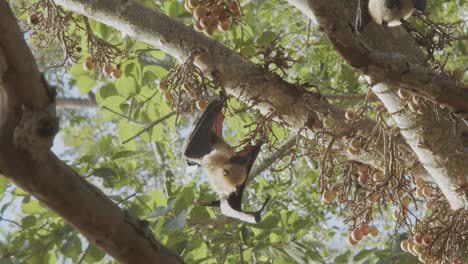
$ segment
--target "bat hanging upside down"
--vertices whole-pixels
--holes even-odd
[[[426,0],[359,0],[356,15],[356,25],[355,25],[357,32],[362,33],[363,29],[370,21],[372,19],[378,24],[391,27],[402,25],[402,21],[407,19],[411,16],[415,9],[424,12],[426,5]]]
[[[224,102],[220,100],[213,100],[208,106],[197,123],[189,138],[187,146],[184,154],[187,160],[189,165],[201,165],[208,177],[213,190],[218,194],[221,200],[208,203],[199,204],[210,206],[220,206],[222,214],[251,223],[257,223],[261,217],[261,213],[269,199],[268,197],[261,209],[255,212],[243,212],[241,208],[243,192],[245,188],[251,168],[260,150],[262,143],[247,147],[237,153],[229,144],[224,141],[222,134],[222,126],[224,118],[222,111],[224,106]]]

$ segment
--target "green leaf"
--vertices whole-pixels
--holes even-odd
[[[125,151],[120,151],[114,154],[113,153],[112,160],[116,160],[122,158],[127,158],[138,155],[144,153],[146,153],[146,151],[137,151],[123,150]]]
[[[23,201],[22,206],[22,212],[26,214],[41,214],[47,211],[42,205],[40,205],[39,201],[35,200],[30,200],[29,202],[25,203]]]
[[[176,197],[173,208],[175,212],[179,212],[186,209],[190,206],[193,205],[195,197],[194,194],[194,188],[192,187],[184,187],[177,197]]]
[[[277,36],[277,33],[270,31],[265,31],[267,32],[263,32],[261,36],[257,39],[257,45],[266,45],[270,44],[273,39]]]
[[[183,210],[175,217],[177,218],[167,220],[164,224],[163,227],[164,230],[172,231],[176,231],[181,230],[184,228],[186,221],[187,210]]]
[[[175,1],[165,1],[164,4],[164,9],[166,14],[171,17],[176,17],[178,16],[180,11],[179,10],[179,3]]]
[[[125,98],[128,98],[133,95],[137,94],[137,82],[136,82],[134,77],[130,77],[124,76],[115,81],[115,85],[119,94],[120,95]]]
[[[122,121],[118,123],[117,131],[118,133],[119,141],[122,142],[132,137],[142,129],[143,129],[141,126],[137,126],[128,122],[124,120],[122,120]],[[148,134],[144,133],[139,136],[148,136],[146,135]]]
[[[352,260],[356,261],[356,262],[364,259],[374,252],[374,250],[369,250],[363,249],[365,250],[362,250],[352,258],[354,259]]]
[[[118,92],[114,84],[112,83],[107,83],[99,88],[98,92],[96,94],[96,98],[97,102],[102,102],[107,98],[113,96],[118,96]]]
[[[347,251],[339,255],[335,258],[334,263],[341,263],[345,264],[350,262],[348,261],[350,257],[351,253],[350,251]]]
[[[153,204],[153,206],[167,206],[167,199],[165,195],[162,190],[158,189],[155,190],[149,193],[147,193],[151,198],[151,200],[150,200]]]
[[[72,65],[70,69],[70,73],[73,78],[78,79],[82,76],[89,76],[89,72],[85,70],[81,62],[76,64]]]
[[[163,206],[158,206],[159,207],[156,207],[150,215],[147,216],[149,217],[153,217],[151,218],[159,217],[166,214],[166,213],[170,211],[170,208]]]
[[[78,258],[82,252],[82,247],[81,240],[75,235],[68,237],[64,244],[62,246],[60,250],[61,253],[67,257],[74,259]]]
[[[98,177],[105,178],[112,177],[116,177],[116,173],[112,168],[106,167],[102,167],[95,169],[92,171],[92,175],[94,175]]]
[[[83,75],[85,76],[81,76],[77,79],[77,86],[79,89],[81,95],[85,95],[88,94],[92,87],[95,85],[96,81],[90,77]]]
[[[163,138],[164,132],[164,127],[160,124],[157,125],[152,127],[154,128],[151,129],[151,140],[157,142],[161,142]]]
[[[155,79],[165,77],[167,74],[167,70],[159,66],[153,65],[148,65],[143,68],[143,80],[150,82],[154,83]]]
[[[105,254],[104,252],[103,252],[98,248],[92,244],[91,243],[87,249],[87,253],[84,259],[87,263],[94,263],[99,261],[104,258]]]
[[[37,220],[36,216],[32,215],[28,215],[24,217],[21,222],[21,225],[23,229],[27,229],[32,227],[36,225],[37,221]]]
[[[0,194],[3,194],[5,191],[7,187],[9,182],[8,182],[7,178],[0,175]]]

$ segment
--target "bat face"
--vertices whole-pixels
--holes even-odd
[[[246,179],[247,175],[247,168],[246,164],[241,164],[233,162],[233,155],[228,152],[223,150],[215,149],[209,154],[202,158],[202,166],[206,172],[209,177],[210,181],[212,187],[217,193],[227,195],[236,191],[237,187],[241,185]]]

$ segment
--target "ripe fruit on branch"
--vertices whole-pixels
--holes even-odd
[[[354,119],[355,117],[355,112],[351,111],[346,111],[345,114],[345,118],[350,121]]]
[[[241,14],[239,4],[235,1],[231,0],[228,5],[228,8],[230,12],[231,12],[233,16],[240,16]]]
[[[327,205],[333,202],[335,195],[334,191],[328,190],[324,192],[321,197],[321,200],[324,205]]]

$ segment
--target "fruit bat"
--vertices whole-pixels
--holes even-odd
[[[198,121],[188,140],[184,155],[189,165],[200,165],[208,176],[211,186],[220,198],[220,200],[207,203],[199,203],[199,205],[212,206],[220,207],[223,214],[232,217],[251,223],[257,223],[260,219],[261,213],[269,199],[269,196],[261,209],[255,212],[242,212],[242,197],[252,165],[256,159],[261,147],[262,142],[252,146],[247,146],[242,150],[237,152],[223,139],[222,132],[222,126],[224,118],[222,111],[225,103],[221,100],[213,100],[208,106]]]
[[[356,20],[355,27],[357,32],[362,33],[363,29],[370,21],[372,18],[377,24],[392,27],[401,25],[402,21],[405,20],[411,16],[415,9],[420,11],[424,11],[426,6],[426,0],[358,0],[358,5],[356,15]]]

